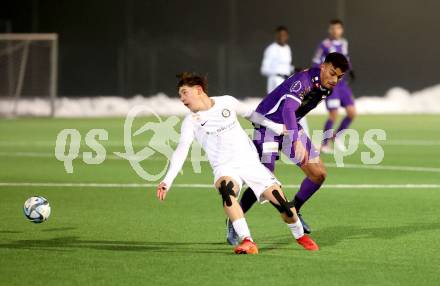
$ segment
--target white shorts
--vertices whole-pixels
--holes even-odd
[[[326,103],[327,103],[327,108],[330,109],[336,109],[340,107],[341,107],[341,102],[339,98],[335,98],[337,99],[328,99]]]
[[[272,173],[263,165],[258,161],[252,163],[254,164],[246,163],[244,165],[242,161],[240,165],[230,164],[225,164],[215,167],[213,171],[214,173],[214,185],[220,177],[225,176],[231,177],[238,185],[240,191],[244,182],[251,188],[258,200],[258,201],[262,203],[266,201],[262,196],[263,192],[267,190],[270,187],[276,184],[281,186],[281,184]]]

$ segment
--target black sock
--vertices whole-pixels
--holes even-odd
[[[300,209],[304,203],[303,199],[302,201],[298,196],[295,196],[293,200],[293,204],[297,212],[301,211],[300,210]]]
[[[241,206],[244,213],[246,213],[252,206],[257,200],[257,199],[253,191],[248,187],[244,192],[240,201],[240,206]]]

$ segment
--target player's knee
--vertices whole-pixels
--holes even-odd
[[[321,184],[324,182],[327,177],[327,172],[324,168],[320,168],[315,170],[311,173],[310,178],[311,180],[316,183]]]
[[[236,195],[234,191],[234,183],[231,181],[222,180],[218,188],[219,194],[221,195],[222,199],[223,206],[231,207],[232,205],[232,201],[231,197],[236,197]]]
[[[293,202],[290,202],[285,199],[281,194],[279,190],[276,189],[272,191],[273,198],[274,197],[277,202],[278,203],[271,202],[272,205],[281,213],[284,220],[287,224],[290,220],[294,219],[295,210],[294,207]]]
[[[347,115],[352,121],[357,115],[356,111],[352,111],[348,113]]]
[[[322,184],[325,180],[327,177],[327,173],[325,169],[321,169],[321,171],[320,169],[317,175],[317,180]]]
[[[356,109],[353,107],[348,109],[347,110],[347,116],[351,119],[353,120],[357,115]]]

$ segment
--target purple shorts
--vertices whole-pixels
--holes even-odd
[[[254,129],[254,134],[253,141],[260,157],[260,161],[271,171],[274,172],[276,160],[279,160],[280,156],[280,151],[284,153],[290,161],[299,166],[303,165],[295,159],[295,155],[293,142],[289,138],[288,136],[274,134],[272,131],[261,126]],[[299,125],[298,127],[299,133],[298,140],[300,140],[307,151],[309,156],[309,161],[313,159],[319,158],[319,150],[314,147],[310,139]]]
[[[326,98],[325,103],[326,101],[326,106],[328,110],[336,109],[340,107],[346,107],[352,105],[354,105],[354,101],[352,91],[350,87],[348,85],[346,80],[342,80],[337,84],[333,90],[332,94]]]

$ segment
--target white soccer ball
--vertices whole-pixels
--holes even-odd
[[[31,222],[36,223],[41,223],[45,221],[49,218],[51,212],[51,208],[48,201],[44,197],[40,196],[33,196],[35,197],[30,197],[24,204],[24,213],[25,215]]]

